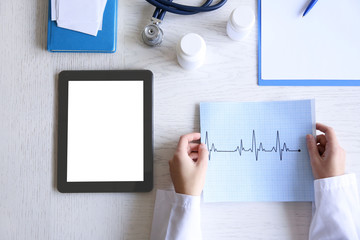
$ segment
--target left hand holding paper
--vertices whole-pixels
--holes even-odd
[[[200,139],[200,133],[192,133],[185,135],[181,136],[176,150],[173,158],[169,161],[170,171],[171,176],[174,186],[176,192],[183,194],[197,196],[201,195],[205,182],[205,178],[207,169],[208,161],[208,151],[205,145],[199,143],[193,142]]]

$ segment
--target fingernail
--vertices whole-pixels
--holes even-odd
[[[202,143],[200,144],[200,148],[205,149],[206,147],[206,145]]]

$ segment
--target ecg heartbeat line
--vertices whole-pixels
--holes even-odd
[[[211,147],[209,147],[208,134],[207,130],[206,132],[205,141],[205,145],[206,145],[209,152],[209,161],[211,160],[211,156],[212,152],[225,153],[229,153],[238,152],[241,157],[243,152],[254,152],[256,160],[257,161],[258,161],[259,151],[268,153],[271,152],[278,152],[280,161],[282,161],[283,157],[283,152],[301,152],[301,149],[292,149],[288,148],[286,143],[284,142],[281,148],[281,145],[280,140],[279,131],[277,131],[276,144],[270,149],[265,149],[262,142],[261,141],[258,147],[257,146],[256,138],[255,131],[256,130],[253,130],[252,137],[252,144],[250,148],[245,148],[243,144],[243,140],[241,138],[240,143],[239,147],[238,145],[234,150],[220,150],[216,148],[214,143],[211,144]]]

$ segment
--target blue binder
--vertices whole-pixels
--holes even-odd
[[[51,21],[51,0],[50,1],[49,6],[48,25],[47,50],[51,52],[98,52],[113,53],[116,51],[117,33],[117,0],[107,0],[106,6],[104,12],[102,30],[98,31],[97,36],[93,36],[86,34],[58,27],[55,21]]]

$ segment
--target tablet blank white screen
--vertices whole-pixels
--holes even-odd
[[[67,182],[93,182],[116,181],[144,181],[143,150],[143,81],[69,81],[68,110]]]

